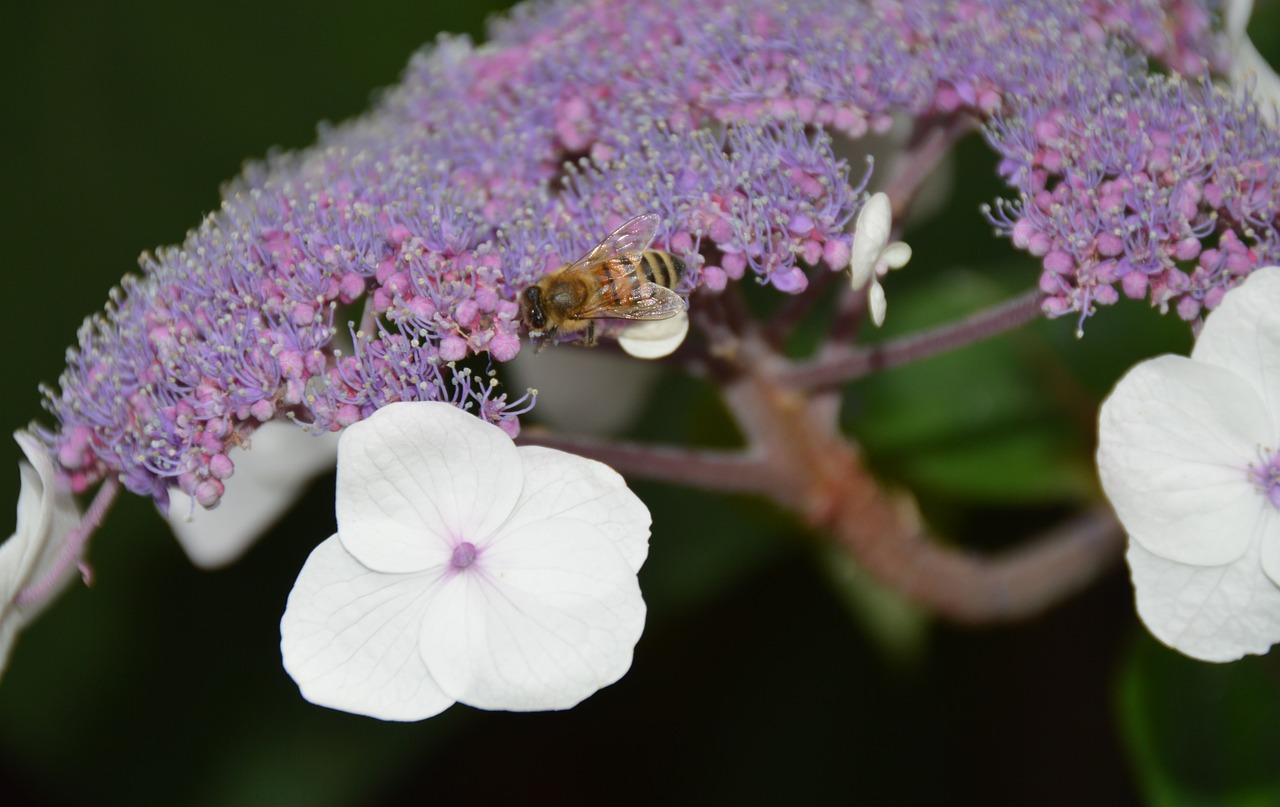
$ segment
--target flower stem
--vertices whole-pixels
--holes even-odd
[[[767,493],[761,486],[767,481],[766,463],[763,457],[747,451],[720,451],[704,449],[687,449],[670,446],[611,441],[552,433],[535,427],[523,430],[518,439],[521,445],[537,445],[561,450],[600,461],[621,473],[708,490]]]
[[[817,303],[826,293],[836,278],[844,279],[847,283],[848,273],[842,270],[838,272],[820,266],[809,274],[809,284],[804,291],[788,300],[769,321],[765,327],[765,334],[772,344],[782,344],[793,332],[795,328],[812,310]]]
[[[70,566],[79,563],[83,580],[88,584],[90,577],[90,570],[80,562],[87,543],[109,509],[121,487],[117,477],[111,476],[103,482],[81,520],[62,540],[57,558],[41,579],[17,593],[12,602],[20,606],[42,601],[58,587]]]
[[[1031,617],[1085,586],[1118,562],[1123,546],[1123,534],[1109,510],[1089,512],[1057,530],[1007,553],[983,557],[966,549],[948,546],[930,539],[909,502],[891,495],[868,473],[855,446],[842,435],[830,415],[830,394],[808,395],[774,373],[780,364],[758,340],[743,344],[743,374],[724,387],[725,402],[758,455],[764,479],[755,480],[754,489],[766,491],[774,501],[796,512],[811,526],[825,532],[871,574],[915,602],[953,621],[972,624],[1011,621]]]
[[[723,451],[615,442],[553,434],[531,428],[522,433],[520,443],[548,446],[603,461],[622,473],[708,490],[759,494],[798,514],[810,526],[829,535],[832,541],[883,583],[936,614],[959,623],[980,624],[1031,618],[1092,582],[1120,561],[1124,534],[1109,509],[1090,510],[1013,550],[985,556],[931,539],[906,497],[891,496],[866,470],[858,451],[838,429],[838,395],[829,390],[805,391],[793,382],[801,373],[771,349],[761,334],[744,334],[732,363],[737,370],[723,379],[723,398],[748,442],[747,449]],[[980,329],[973,321],[1008,325],[1027,318],[1039,296],[1026,295],[967,322],[968,328],[948,327],[951,341]],[[887,353],[890,359],[921,355],[917,350],[936,341],[924,340]]]
[[[778,381],[808,389],[828,387],[865,377],[873,372],[916,361],[953,350],[1022,326],[1040,316],[1040,304],[1043,294],[1036,288],[1019,296],[977,312],[957,321],[870,347],[834,349],[810,362],[792,365],[780,374]]]
[[[894,159],[889,168],[890,179],[882,189],[889,197],[892,204],[892,219],[899,222],[906,214],[915,196],[933,171],[951,151],[952,147],[975,127],[975,120],[966,114],[923,120],[913,132],[905,151]]]

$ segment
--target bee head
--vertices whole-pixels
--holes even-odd
[[[540,331],[546,326],[546,318],[542,306],[542,297],[540,287],[532,286],[525,290],[521,297],[521,310],[523,319],[531,331]]]

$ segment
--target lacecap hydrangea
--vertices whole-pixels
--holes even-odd
[[[414,57],[401,80],[366,115],[322,132],[315,147],[253,165],[225,188],[222,204],[179,244],[143,255],[140,274],[124,279],[105,310],[86,321],[59,385],[46,391],[58,427],[37,430],[74,492],[110,476],[163,506],[175,487],[206,507],[216,506],[234,466],[227,454],[264,422],[288,418],[317,433],[336,431],[395,401],[449,401],[514,434],[533,397],[509,397],[490,372],[522,349],[518,293],[539,277],[582,254],[609,230],[638,213],[658,213],[663,223],[653,246],[676,253],[690,266],[677,292],[717,291],[748,276],[783,293],[801,293],[814,273],[845,269],[869,172],[836,156],[832,141],[889,131],[895,117],[963,112],[992,123],[992,141],[1008,152],[1006,173],[1022,195],[999,219],[1019,246],[1044,255],[1058,289],[1049,311],[1083,310],[1107,297],[1090,278],[1126,275],[1098,265],[1117,256],[1111,242],[1067,252],[1072,263],[1061,266],[1062,243],[1080,241],[1038,213],[1045,171],[1018,170],[1013,160],[1031,147],[1023,121],[1080,118],[1100,81],[1141,115],[1146,89],[1121,80],[1137,48],[1179,69],[1220,63],[1222,46],[1199,3],[796,2],[558,2],[525,4],[493,23],[486,44],[444,36]],[[1172,208],[1209,214],[1240,196],[1220,182],[1192,201],[1180,184]],[[1195,257],[1212,268],[1238,264],[1229,218],[1212,225],[1219,243]],[[1146,283],[1160,304],[1180,281],[1168,271]],[[1191,215],[1187,227],[1154,230],[1179,243],[1207,229]],[[1265,165],[1244,154],[1239,160],[1259,187],[1270,181]],[[1114,215],[1159,216],[1146,209]],[[1092,184],[1113,180],[1102,169]]]

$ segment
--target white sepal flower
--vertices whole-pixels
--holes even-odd
[[[581,435],[608,436],[626,431],[639,417],[646,408],[650,390],[661,376],[661,370],[656,364],[635,362],[613,351],[573,349],[545,350],[535,356],[534,351],[523,350],[503,367],[507,374],[506,386],[510,389],[529,389],[537,391],[537,421],[558,430]]]
[[[523,711],[567,709],[626,673],[646,615],[635,574],[646,557],[650,519],[647,509],[608,466],[552,449],[516,446],[501,430],[444,403],[396,403],[345,429],[340,440],[336,502],[338,533],[320,544],[308,559],[289,598],[281,625],[283,662],[305,697],[313,703],[388,720],[420,720],[460,702],[481,708]]]
[[[1249,86],[1260,109],[1273,124],[1277,121],[1277,106],[1280,102],[1280,77],[1258,51],[1247,34],[1247,25],[1254,5],[1253,0],[1227,0],[1223,10],[1224,26],[1231,49],[1230,77],[1232,84],[1238,87]]]
[[[1239,287],[1227,293],[1218,309],[1208,316],[1190,357],[1163,356],[1138,364],[1119,382],[1100,412],[1098,464],[1103,487],[1131,539],[1128,554],[1139,614],[1155,637],[1187,655],[1210,661],[1231,661],[1249,653],[1262,654],[1280,639],[1280,454],[1280,298],[1280,267],[1259,268]]]
[[[617,340],[621,348],[631,356],[643,359],[655,359],[664,357],[675,351],[685,339],[689,330],[689,320],[687,312],[681,312],[675,316],[662,320],[643,321],[628,326],[619,333]]]
[[[224,492],[216,508],[209,510],[200,507],[177,487],[170,489],[170,503],[167,518],[180,544],[194,565],[207,569],[215,569],[234,562],[289,509],[314,477],[332,468],[336,460],[338,437],[336,433],[312,435],[296,424],[273,420],[257,428],[245,450],[236,449],[231,453],[236,473],[226,480]]]
[[[19,463],[21,485],[17,507],[16,530],[0,548],[0,672],[4,668],[19,631],[37,616],[77,574],[76,563],[65,563],[63,571],[45,595],[28,604],[15,600],[24,589],[40,582],[57,567],[64,539],[80,522],[80,513],[71,494],[60,488],[52,459],[32,435],[19,431],[14,436],[30,463]]]
[[[878,192],[870,197],[859,213],[855,223],[849,266],[853,289],[858,290],[870,283],[868,295],[872,320],[878,326],[882,325],[885,316],[886,304],[884,292],[879,282],[891,269],[901,268],[909,262],[912,252],[910,247],[904,242],[888,242],[892,226],[891,215],[891,203],[886,193]]]

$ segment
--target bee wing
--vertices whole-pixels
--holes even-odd
[[[595,319],[612,318],[634,320],[660,320],[669,318],[686,311],[686,304],[680,296],[670,289],[652,282],[641,282],[634,285],[623,300],[612,300],[606,288],[602,288],[575,316],[582,319]]]
[[[624,223],[603,239],[601,243],[569,267],[570,269],[604,262],[616,258],[644,252],[652,243],[657,233],[661,220],[657,214],[648,213],[637,216]]]

